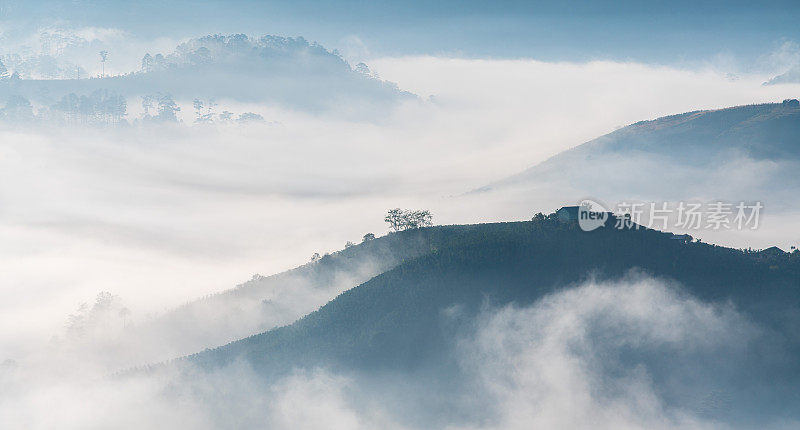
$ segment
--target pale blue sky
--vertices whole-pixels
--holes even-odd
[[[1,21],[7,33],[49,24],[121,28],[141,38],[164,36],[180,38],[215,33],[274,34],[305,37],[331,47],[341,47],[343,40],[357,38],[365,44],[372,55],[442,54],[475,57],[507,58],[526,57],[548,60],[583,61],[593,59],[631,60],[651,63],[672,64],[700,62],[723,56],[747,69],[787,41],[800,41],[800,3],[793,1],[753,2],[679,1],[646,3],[637,1],[599,2],[576,1],[560,2],[521,1],[410,1],[400,2],[355,0],[325,1],[176,1],[30,1],[8,0],[0,4]]]

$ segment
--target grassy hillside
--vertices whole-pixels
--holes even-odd
[[[191,356],[189,360],[205,366],[218,366],[244,357],[265,374],[279,374],[297,366],[331,366],[335,368],[382,369],[446,368],[456,332],[484,307],[515,303],[521,305],[529,304],[546,294],[593,277],[597,279],[617,279],[634,270],[679,281],[691,295],[710,301],[729,301],[769,326],[782,326],[784,316],[800,308],[800,254],[765,255],[698,243],[682,244],[659,231],[602,229],[586,233],[571,225],[548,219],[543,221],[437,227],[391,235],[406,239],[422,234],[438,238],[430,253],[402,264],[341,295],[315,312],[292,324]]]

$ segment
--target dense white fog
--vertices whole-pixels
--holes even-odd
[[[309,114],[273,106],[241,106],[232,101],[220,101],[221,105],[259,112],[266,120],[265,124],[218,126],[192,124],[191,109],[182,110],[182,125],[108,129],[56,128],[10,128],[0,131],[2,219],[2,298],[3,351],[17,351],[21,340],[46,339],[58,333],[66,316],[103,290],[118,295],[131,310],[134,321],[205,294],[229,288],[257,273],[270,274],[305,263],[313,252],[331,252],[371,231],[380,235],[387,230],[381,218],[390,206],[430,208],[440,224],[528,219],[536,211],[548,212],[583,197],[581,189],[566,193],[542,183],[540,195],[522,201],[504,196],[460,197],[463,193],[516,173],[560,151],[635,121],[688,110],[780,100],[799,90],[791,86],[761,86],[765,76],[728,77],[712,70],[685,70],[628,63],[596,62],[583,64],[413,57],[375,59],[370,65],[383,77],[420,96],[383,113],[379,119],[345,120],[326,114]],[[764,221],[762,244],[785,235]],[[751,238],[721,237],[719,241],[736,246],[752,246]]]

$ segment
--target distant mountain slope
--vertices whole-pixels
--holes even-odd
[[[773,217],[769,220],[771,232],[747,242],[721,231],[715,239],[701,235],[715,232],[698,233],[704,238],[719,243],[764,247],[778,244],[786,248],[796,244],[800,206],[795,197],[800,191],[800,104],[795,98],[779,103],[742,106],[716,110],[696,111],[635,123],[556,155],[523,171],[467,193],[462,198],[497,202],[492,206],[486,206],[484,217],[502,216],[491,212],[491,207],[502,207],[514,214],[532,208],[543,208],[566,202],[577,202],[587,198],[603,203],[610,209],[623,202],[669,202],[673,208],[681,201],[761,202]]]
[[[254,103],[274,103],[292,108],[316,111],[334,108],[345,111],[388,106],[413,95],[400,91],[394,84],[380,80],[364,72],[355,70],[337,54],[315,43],[310,43],[301,37],[291,38],[272,36],[253,38],[243,35],[214,35],[191,40],[178,46],[174,52],[167,54],[146,55],[142,62],[142,70],[128,75],[101,78],[58,80],[30,80],[8,79],[0,81],[0,101],[12,95],[20,95],[38,103],[51,104],[70,93],[85,95],[101,89],[128,97],[159,93],[169,94],[177,100],[208,99],[225,99]]]
[[[343,294],[315,312],[290,325],[282,327],[188,357],[189,361],[210,369],[243,359],[270,380],[298,368],[325,367],[345,372],[396,373],[422,376],[430,390],[453,389],[462,381],[457,364],[458,339],[473,326],[482,310],[512,303],[524,307],[549,294],[590,278],[602,280],[620,279],[633,269],[680,282],[688,295],[716,303],[729,302],[759,323],[776,330],[793,351],[799,351],[800,341],[796,331],[800,306],[800,254],[763,255],[698,243],[683,244],[658,231],[602,229],[588,233],[551,219],[541,221],[427,228],[447,238],[439,249],[401,265]],[[768,384],[781,395],[791,392],[793,384],[800,381],[800,366],[795,362],[782,364],[785,368],[771,370],[789,377],[790,382],[773,376],[764,383],[743,376],[747,383]]]
[[[722,163],[732,158],[743,157],[754,160],[800,161],[800,103],[796,100],[788,100],[782,103],[741,106],[717,110],[698,111],[663,117],[655,120],[638,122],[578,146],[497,184],[498,185],[520,181],[558,171],[563,173],[602,168],[601,162],[613,161],[618,157],[649,157],[662,163],[667,174],[671,163],[684,166],[716,168],[715,163]]]

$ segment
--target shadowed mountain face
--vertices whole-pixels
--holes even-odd
[[[676,293],[701,301],[735,308],[763,334],[768,352],[756,350],[737,364],[736,371],[747,369],[735,384],[752,384],[750,391],[728,386],[732,405],[753,401],[749,409],[737,412],[725,411],[729,419],[763,413],[783,413],[800,404],[791,387],[800,380],[800,365],[780,358],[800,350],[796,329],[800,316],[800,254],[750,253],[698,243],[682,243],[659,231],[602,229],[587,234],[574,225],[548,219],[542,221],[466,226],[439,227],[392,235],[411,238],[418,234],[436,235],[438,245],[426,254],[398,266],[342,294],[323,307],[292,324],[188,357],[190,362],[212,369],[243,360],[270,380],[290,373],[295,369],[324,367],[340,372],[354,372],[388,378],[404,375],[419,377],[428,391],[454,394],[469,387],[458,358],[462,340],[471,336],[485,313],[511,305],[525,308],[586,281],[609,282],[632,277],[631,270],[667,280],[677,281]],[[639,344],[617,352],[625,366],[645,366],[658,383],[664,383],[665,397],[681,397],[670,389],[673,364]],[[671,401],[681,404],[688,399],[675,398]]]

